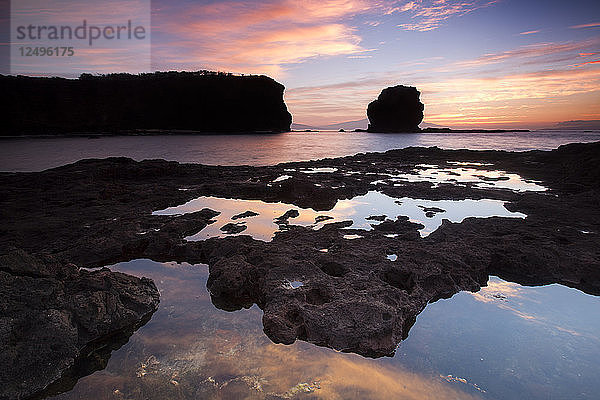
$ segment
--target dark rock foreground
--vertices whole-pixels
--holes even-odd
[[[208,288],[215,306],[230,311],[257,304],[263,311],[264,332],[276,343],[291,343],[298,339],[370,357],[391,356],[427,304],[465,290],[478,291],[492,274],[527,286],[558,283],[600,296],[600,143],[567,145],[551,152],[533,151],[521,153],[413,148],[268,167],[218,167],[153,160],[138,162],[124,158],[88,160],[37,173],[0,173],[0,212],[1,308],[0,341],[2,369],[0,397],[11,398],[17,393],[31,394],[42,389],[73,363],[77,350],[100,332],[129,329],[157,306],[156,290],[150,282],[103,270],[90,272],[75,267],[99,267],[138,258],[209,264]],[[150,212],[181,204],[201,195],[291,203],[327,213],[339,200],[365,194],[372,189],[391,196],[424,199],[496,199],[506,201],[506,208],[528,214],[526,219],[498,218],[469,218],[458,224],[447,221],[426,239],[418,235],[419,226],[403,218],[378,222],[383,217],[373,214],[373,231],[347,230],[348,222],[331,223],[318,230],[293,225],[294,211],[288,211],[278,223],[286,227],[269,243],[242,235],[191,242],[182,239],[208,225],[219,210],[204,210],[184,215],[154,216]],[[435,187],[429,182],[403,182],[400,186],[371,182],[385,180],[389,171],[410,172],[419,164],[433,164],[448,168],[451,161],[494,163],[492,167],[543,182],[548,192],[522,192],[445,184]],[[298,170],[305,167],[334,167],[336,172],[304,174]],[[284,282],[299,280],[304,285],[293,290]],[[345,240],[345,234],[360,234],[361,239]],[[272,182],[283,173],[293,177],[279,182]],[[397,262],[388,261],[385,254],[397,254]]]
[[[158,308],[159,294],[153,282],[145,278],[141,279],[103,269],[94,271],[80,270],[76,265],[59,263],[48,257],[41,259],[20,250],[10,249],[0,257],[0,365],[0,399],[21,399],[44,390],[48,394],[70,389],[81,376],[105,367],[112,350],[125,343],[134,330],[147,319]]]
[[[368,105],[367,112],[369,121],[368,132],[394,133],[401,132],[416,132],[420,131],[419,125],[423,119],[424,104],[420,102],[420,92],[414,87],[398,85],[384,89],[377,98]]]
[[[157,130],[187,132],[274,132],[289,131],[292,119],[283,100],[284,86],[267,76],[242,76],[206,71],[193,72],[161,72],[137,75],[123,74],[113,74],[101,76],[83,75],[78,79],[46,78],[19,76],[0,76],[0,87],[5,97],[12,99],[4,106],[3,123],[0,129],[0,135],[42,134],[111,133],[124,134]]]

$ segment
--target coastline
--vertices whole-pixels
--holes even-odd
[[[229,311],[256,303],[264,311],[264,331],[275,343],[291,343],[297,339],[374,358],[392,354],[427,303],[463,290],[478,291],[491,274],[525,284],[560,283],[596,295],[600,294],[600,279],[592,261],[599,259],[600,210],[588,206],[598,201],[600,143],[565,145],[554,151],[505,152],[501,151],[443,150],[436,148],[411,148],[306,162],[294,162],[265,167],[221,167],[153,160],[139,162],[124,158],[86,160],[37,173],[0,173],[0,186],[7,195],[1,202],[3,219],[7,221],[0,249],[3,254],[13,254],[17,249],[41,261],[50,256],[57,264],[94,268],[138,258],[208,264],[210,273],[208,284],[214,305]],[[294,225],[293,220],[269,242],[242,235],[203,241],[187,241],[183,238],[204,229],[215,214],[207,209],[181,215],[152,215],[153,211],[182,204],[201,195],[289,203],[294,207],[311,208],[326,215],[339,200],[353,198],[374,190],[395,198],[442,199],[494,199],[505,202],[509,211],[526,213],[527,219],[499,218],[468,218],[461,223],[447,222],[426,238],[419,237],[418,225],[401,218],[374,225],[372,231],[349,229],[349,224],[337,221],[317,230]],[[549,191],[524,193],[473,186],[433,185],[429,182],[405,182],[400,186],[372,182],[385,179],[390,167],[409,172],[419,164],[453,165],[448,162],[493,163],[495,167],[542,183]],[[299,275],[306,285],[292,292],[281,288],[281,282]],[[396,253],[404,262],[398,266],[389,263],[380,252]],[[42,273],[51,264],[35,263]],[[362,236],[356,240],[344,239],[347,234]],[[12,268],[9,263],[1,268],[0,275]],[[277,178],[287,173],[291,178],[276,182]],[[18,362],[28,365],[31,360],[21,357]],[[317,173],[302,173],[302,169],[316,169]],[[364,322],[356,326],[350,322],[357,318]],[[355,326],[340,332],[339,326]],[[392,300],[382,304],[382,296]]]

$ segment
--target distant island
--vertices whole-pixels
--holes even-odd
[[[55,135],[96,133],[123,134],[153,131],[176,131],[180,133],[221,133],[276,132],[289,131],[292,119],[283,100],[284,86],[267,76],[243,76],[207,71],[192,72],[160,72],[136,75],[126,74],[93,75],[85,74],[76,79],[0,75],[0,84],[4,96],[10,100],[5,111],[6,118],[0,129],[0,136],[27,135]]]
[[[600,130],[600,120],[573,120],[567,121],[560,122],[547,129],[554,130]]]

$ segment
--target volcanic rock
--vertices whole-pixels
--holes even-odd
[[[228,223],[220,228],[220,230],[228,234],[236,234],[241,232],[247,229],[247,225],[243,224]]]
[[[420,102],[420,92],[414,87],[400,85],[384,89],[376,99],[368,105],[367,112],[369,121],[368,132],[416,132],[420,131],[419,126],[423,119],[424,104]]]
[[[594,295],[600,295],[600,143],[566,145],[552,151],[504,152],[414,148],[265,167],[217,167],[155,160],[138,162],[123,158],[85,160],[55,169],[32,173],[0,173],[0,254],[9,255],[22,250],[20,261],[3,262],[4,299],[15,298],[27,307],[38,301],[22,281],[29,278],[43,282],[51,281],[51,293],[74,293],[65,289],[90,275],[103,278],[108,271],[86,272],[61,267],[70,263],[91,268],[137,258],[208,264],[210,275],[207,285],[215,305],[229,311],[257,304],[263,311],[264,332],[275,342],[290,343],[298,339],[340,350],[375,357],[392,355],[399,341],[406,337],[417,316],[430,303],[463,290],[478,291],[492,275],[525,285],[560,283]],[[202,230],[218,212],[206,209],[184,215],[152,215],[153,211],[179,205],[201,196],[284,202],[326,213],[339,201],[364,195],[373,189],[372,180],[385,178],[391,170],[406,174],[420,164],[442,165],[448,161],[492,163],[494,168],[538,181],[549,190],[540,192],[517,192],[451,184],[435,186],[428,182],[407,182],[400,186],[384,185],[377,189],[390,197],[430,200],[494,199],[505,202],[506,209],[527,214],[527,218],[467,218],[459,224],[445,220],[437,230],[422,239],[418,230],[424,228],[403,216],[372,224],[372,230],[352,229],[353,221],[330,222],[317,229],[294,225],[292,212],[286,213],[286,223],[271,241],[254,240],[249,234],[187,242],[184,237]],[[41,356],[59,364],[51,353],[51,343],[41,340],[33,343],[24,330],[12,330],[10,318],[2,323],[6,354],[28,352],[19,345],[26,342]],[[289,169],[326,168],[334,172],[302,175],[296,187],[270,187],[266,184]],[[70,304],[83,304],[69,299],[55,306],[57,315],[74,315],[76,321],[82,315],[72,311]],[[42,357],[32,371],[39,369],[37,388],[49,381]],[[61,323],[67,347],[72,342],[69,325]],[[7,381],[19,381],[10,368],[2,368]],[[298,280],[304,284],[290,291],[283,283]],[[101,311],[89,310],[91,327],[96,314],[105,315]],[[361,235],[359,240],[344,240],[346,235]],[[397,262],[388,262],[389,254],[397,254]],[[13,396],[18,388],[3,385]],[[488,167],[473,167],[486,172]],[[35,333],[43,339],[44,332]]]
[[[246,218],[259,215],[258,213],[251,211],[245,211],[245,212],[232,216],[231,219],[234,220]]]
[[[79,79],[15,76],[0,76],[0,84],[4,96],[12,100],[5,105],[3,122],[0,127],[0,135],[31,134],[57,135],[89,133],[114,133],[129,134],[176,130],[180,133],[215,132],[229,133],[290,131],[292,118],[283,99],[284,86],[267,76],[244,76],[208,71],[191,72],[160,72],[136,75],[126,74],[113,74],[98,76],[83,74]]]
[[[105,268],[94,271],[80,269],[72,264],[63,265],[50,258],[40,259],[19,249],[12,249],[0,257],[0,399],[11,399],[24,398],[44,390],[49,394],[70,389],[81,375],[85,375],[105,366],[105,362],[95,363],[99,353],[107,361],[111,350],[120,347],[137,328],[147,320],[158,307],[159,295],[157,288],[151,280],[112,272]]]

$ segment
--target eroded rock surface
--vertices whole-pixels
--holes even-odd
[[[267,167],[219,167],[183,164],[158,160],[137,162],[123,158],[88,160],[38,173],[0,173],[2,231],[0,246],[3,255],[30,254],[37,260],[51,257],[55,265],[98,267],[136,258],[209,264],[210,275],[208,285],[214,305],[230,311],[257,304],[263,311],[264,332],[275,342],[290,343],[299,339],[340,350],[375,357],[393,354],[399,341],[406,337],[414,321],[427,304],[465,290],[478,291],[492,274],[525,285],[559,283],[600,296],[600,143],[567,145],[552,152],[534,151],[521,153],[413,148],[301,163],[290,163]],[[506,208],[526,214],[527,219],[491,218],[468,218],[461,223],[444,222],[436,231],[423,239],[418,233],[420,226],[403,217],[389,219],[374,211],[371,231],[349,229],[351,221],[329,223],[319,230],[293,224],[296,213],[288,211],[279,222],[282,229],[269,243],[243,235],[192,242],[183,239],[205,227],[220,210],[204,210],[182,215],[152,215],[152,211],[179,205],[202,195],[288,203],[326,213],[340,200],[365,194],[372,189],[396,198],[409,197],[420,199],[494,199],[506,201]],[[419,165],[430,164],[448,168],[456,161],[487,164],[476,169],[499,169],[541,182],[549,190],[542,192],[521,192],[462,184],[398,181],[387,183],[391,175],[411,173]],[[17,330],[8,345],[8,351],[18,345],[23,336]],[[331,172],[301,173],[302,168],[326,168]],[[284,173],[292,176],[284,181],[272,182]],[[80,280],[94,273],[76,271]],[[301,281],[303,286],[289,287],[292,281]],[[17,279],[5,268],[6,279]],[[395,261],[388,260],[388,254],[398,255]],[[352,240],[343,238],[348,235],[361,236]]]
[[[138,326],[148,319],[158,306],[159,294],[153,282],[145,278],[138,278],[104,269],[89,271],[81,269],[72,264],[65,265],[57,262],[50,257],[43,259],[13,248],[0,257],[0,382],[0,399],[26,398],[47,388],[50,384],[54,383],[47,393],[70,389],[81,375],[104,367],[111,350],[122,345]],[[103,360],[97,365],[99,353],[104,355]]]

